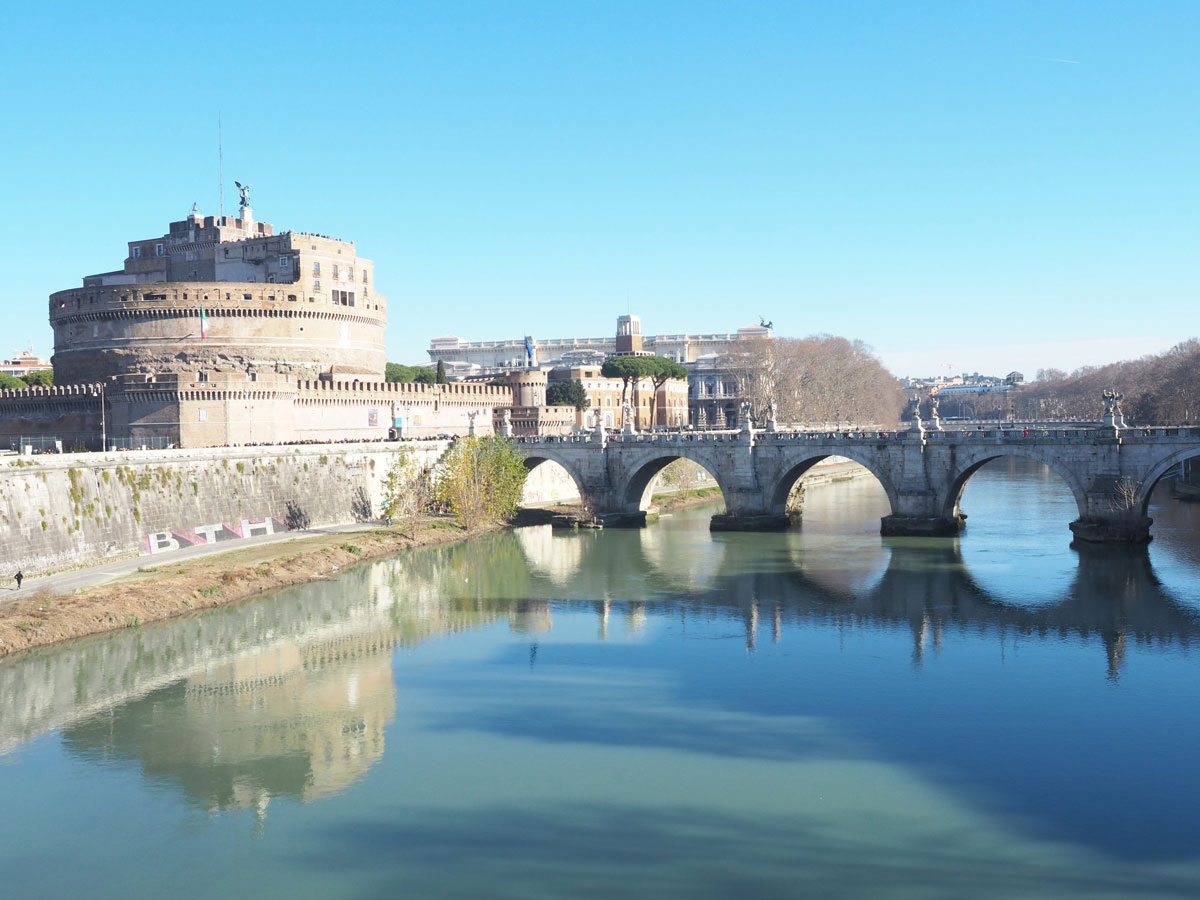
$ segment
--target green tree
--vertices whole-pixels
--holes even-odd
[[[618,356],[605,360],[600,373],[606,378],[618,378],[622,380],[622,386],[621,403],[625,404],[630,382],[643,377],[645,369],[642,361],[647,357],[627,356]]]
[[[623,383],[621,400],[624,405],[630,383],[644,379],[650,379],[655,387],[651,399],[651,424],[655,422],[656,393],[669,378],[686,378],[688,373],[685,367],[667,358],[659,356],[616,356],[606,361],[602,368],[602,376],[609,378],[621,378]]]
[[[44,369],[28,373],[19,378],[29,386],[42,386],[46,387],[54,385],[53,369]]]
[[[548,385],[546,394],[547,404],[553,406],[571,406],[580,411],[586,409],[589,404],[585,389],[579,380],[554,381]]]
[[[436,373],[436,384],[446,384],[450,382],[447,376],[444,361],[439,359],[437,364]]]
[[[655,356],[646,358],[651,363],[648,373],[654,388],[651,398],[651,425],[655,425],[656,419],[657,393],[669,379],[687,379],[688,371],[683,365],[664,357]]]
[[[442,459],[437,472],[436,495],[438,500],[447,503],[460,522],[468,528],[489,523],[507,521],[514,516],[520,501],[527,471],[523,458],[511,441],[495,437],[466,437],[457,439]]]
[[[11,390],[23,390],[28,389],[29,385],[21,379],[4,373],[0,373],[0,389]]]
[[[407,383],[412,382],[430,384],[435,383],[436,375],[434,370],[426,367],[412,366],[388,362],[385,367],[385,381],[396,383]]]
[[[429,504],[433,494],[428,472],[419,465],[411,448],[404,447],[397,452],[382,485],[383,498],[381,511],[383,515],[402,527],[407,526],[411,530],[416,520]]]
[[[407,383],[413,380],[416,370],[412,367],[405,365],[396,363],[388,362],[385,367],[385,381],[391,383]]]

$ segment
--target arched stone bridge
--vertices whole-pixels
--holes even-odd
[[[1046,464],[1062,478],[1077,500],[1078,519],[1069,525],[1076,538],[1095,542],[1138,543],[1150,540],[1149,497],[1156,482],[1185,459],[1200,455],[1200,427],[1117,428],[1112,425],[989,427],[952,430],[925,430],[918,424],[903,432],[855,431],[828,432],[759,430],[605,435],[601,431],[578,435],[515,438],[530,469],[548,460],[559,464],[572,476],[585,503],[603,523],[644,523],[652,479],[673,460],[686,457],[707,469],[723,492],[727,512],[713,517],[713,530],[763,530],[787,527],[787,499],[794,484],[816,463],[830,456],[845,457],[863,466],[876,477],[886,493],[892,510],[880,523],[883,535],[940,536],[958,533],[966,517],[958,505],[968,480],[984,464],[1000,457],[1019,457]]]

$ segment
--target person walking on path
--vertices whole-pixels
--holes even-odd
[[[23,573],[19,570],[15,576],[15,580],[17,584],[17,590],[20,591],[23,578]]]

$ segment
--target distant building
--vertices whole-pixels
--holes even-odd
[[[632,421],[635,429],[644,430],[653,427],[678,427],[691,425],[688,402],[688,382],[683,379],[669,379],[656,389],[650,378],[630,382],[624,399],[633,415]],[[622,428],[626,423],[622,399],[623,379],[603,377],[600,366],[575,366],[552,369],[548,375],[549,381],[579,381],[582,385],[589,402],[588,409],[580,414],[579,426],[590,430],[599,422],[607,429]]]
[[[663,356],[686,365],[708,357],[716,357],[726,353],[735,342],[772,336],[771,328],[760,325],[743,326],[734,333],[642,335],[640,318],[635,315],[619,316],[616,335],[605,337],[578,337],[543,339],[529,338],[471,342],[452,335],[444,335],[431,340],[428,352],[431,363],[444,362],[448,372],[458,375],[500,374],[510,370],[529,366],[528,340],[537,365],[543,367],[601,364],[609,357],[622,353],[641,353]]]
[[[14,350],[12,359],[0,360],[0,373],[16,377],[20,377],[38,371],[51,370],[52,366],[51,362],[36,356],[31,345],[23,352]]]
[[[583,381],[590,398],[595,393],[592,407],[610,427],[623,427],[621,403],[613,400],[610,387],[586,387],[599,384],[599,369],[608,358],[618,355],[660,355],[683,364],[689,371],[687,403],[679,410],[679,385],[660,391],[667,405],[656,404],[655,427],[683,425],[735,428],[739,424],[741,398],[734,378],[722,372],[720,361],[738,342],[772,338],[774,333],[768,325],[746,325],[732,333],[644,335],[638,315],[618,316],[616,334],[609,338],[568,338],[467,342],[449,335],[432,339],[428,353],[432,362],[444,361],[448,372],[470,379],[482,379],[533,367],[549,372],[552,380],[567,370],[596,372],[596,377],[569,376]],[[636,388],[635,416],[638,428],[650,427],[649,385]]]

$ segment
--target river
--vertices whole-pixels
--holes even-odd
[[[32,652],[0,663],[0,873],[6,897],[508,898],[943,897],[1194,897],[1200,894],[1200,636],[1200,504],[1155,503],[1155,543],[1143,551],[1069,547],[1073,499],[1048,469],[1018,462],[985,466],[962,500],[970,522],[961,539],[880,539],[883,493],[870,478],[810,489],[801,526],[784,534],[709,533],[707,508],[680,512],[644,529],[572,533],[532,527],[414,553],[239,605]]]

